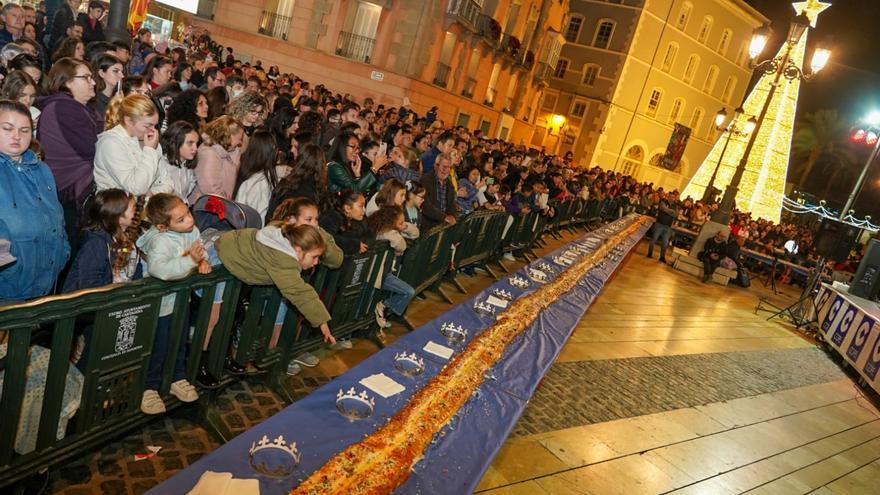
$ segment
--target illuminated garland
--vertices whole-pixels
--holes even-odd
[[[516,337],[527,329],[542,311],[571,289],[623,239],[630,235],[649,220],[645,217],[639,217],[623,231],[611,238],[601,247],[562,272],[557,279],[514,302],[506,311],[499,315],[495,323],[478,336],[419,391],[412,397],[408,405],[393,416],[384,426],[358,443],[350,446],[335,456],[292,491],[290,495],[314,495],[332,493],[362,495],[389,494],[407,480],[415,463],[420,460],[425,450],[434,437],[455,415],[482,383],[486,373],[502,356],[506,348]]]
[[[795,214],[814,214],[827,219],[838,220],[840,216],[825,207],[825,202],[823,201],[817,206],[802,204],[787,197],[783,197],[783,209]],[[867,216],[861,220],[854,217],[851,210],[842,221],[842,222],[855,227],[873,232],[880,231],[880,226],[875,225],[870,222],[871,217]]]

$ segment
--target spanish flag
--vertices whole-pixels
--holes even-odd
[[[149,0],[132,0],[128,20],[128,26],[134,36],[140,28],[145,19],[146,19]]]

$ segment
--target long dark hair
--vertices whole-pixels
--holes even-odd
[[[138,224],[138,217],[136,213],[132,226],[125,231],[121,231],[119,221],[135,198],[126,191],[119,189],[108,189],[97,192],[90,204],[82,229],[84,231],[103,231],[111,236],[110,257],[113,270],[117,271],[127,264],[130,254],[135,248],[134,240],[137,236]]]
[[[204,95],[199,89],[191,88],[182,92],[174,98],[170,106],[168,107],[166,119],[168,122],[185,121],[198,128],[202,125],[199,118],[196,114],[198,102]]]
[[[325,155],[321,147],[315,144],[308,144],[300,148],[298,156],[293,165],[291,173],[279,182],[273,193],[273,197],[285,197],[303,189],[308,189],[314,191],[314,196],[322,212],[331,209],[335,206],[329,203],[327,172]]]
[[[226,107],[228,103],[229,97],[228,93],[225,87],[217,87],[209,90],[206,94],[209,109],[207,121],[210,122],[226,114]]]
[[[355,190],[345,190],[337,193],[333,196],[334,209],[340,214],[343,220],[341,231],[345,232],[351,230],[352,226],[352,220],[345,215],[344,208],[346,206],[351,206],[355,204],[359,198],[365,198],[362,192]]]
[[[333,144],[328,152],[328,160],[331,162],[335,162],[343,166],[350,175],[353,175],[350,162],[347,157],[347,151],[349,142],[352,138],[359,142],[359,138],[354,133],[348,132],[343,132],[335,137]]]
[[[272,190],[278,185],[278,178],[275,168],[278,157],[278,148],[272,135],[266,128],[258,128],[250,138],[247,147],[241,157],[239,170],[233,197],[236,196],[242,183],[253,176],[260,173],[264,174]]]
[[[292,159],[291,147],[292,137],[289,133],[289,129],[293,124],[297,115],[296,111],[292,107],[282,107],[271,115],[268,120],[268,126],[275,140],[284,162],[288,162]]]
[[[198,129],[187,121],[180,120],[174,122],[161,134],[160,143],[163,152],[171,165],[183,168],[194,169],[197,164],[197,156],[192,160],[184,162],[179,155],[179,150],[188,134],[194,132],[199,135]]]

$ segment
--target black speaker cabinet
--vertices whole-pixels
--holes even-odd
[[[880,241],[876,240],[870,240],[867,250],[850,285],[849,293],[857,297],[872,300],[876,299],[880,290]]]
[[[860,229],[836,220],[825,218],[820,224],[819,229],[814,238],[814,245],[818,254],[823,257],[838,262],[844,262],[848,257],[851,249],[855,243],[860,233]]]

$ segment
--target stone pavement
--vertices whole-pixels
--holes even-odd
[[[511,435],[515,437],[679,409],[827,382],[845,378],[845,374],[821,351],[815,348],[766,351],[681,355],[594,361],[555,363],[543,380]]]

